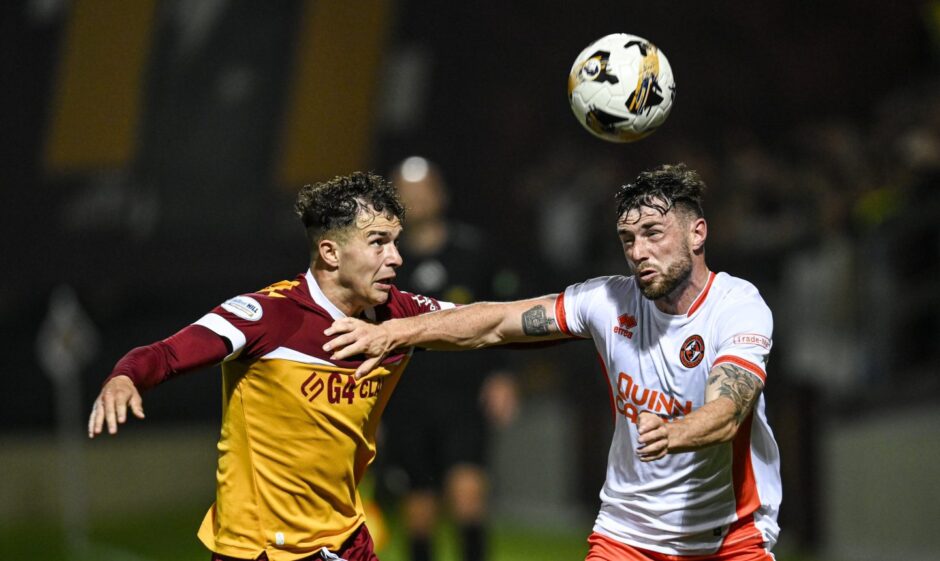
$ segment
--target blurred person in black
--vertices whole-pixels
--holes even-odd
[[[411,561],[427,561],[432,558],[433,542],[432,537],[443,505],[454,521],[464,561],[478,561],[486,558],[486,527],[488,480],[485,465],[489,425],[504,426],[514,417],[517,406],[516,384],[509,372],[499,367],[501,350],[489,353],[471,353],[456,360],[446,353],[424,352],[415,358],[383,420],[386,459],[383,480],[387,488],[401,495],[403,519]],[[494,271],[481,230],[446,217],[447,190],[440,170],[428,160],[416,156],[399,163],[390,175],[409,214],[409,228],[399,244],[404,263],[398,271],[400,285],[431,297],[443,297],[459,305],[493,298]]]

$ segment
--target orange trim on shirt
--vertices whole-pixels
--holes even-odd
[[[571,335],[566,320],[566,316],[564,302],[564,292],[558,293],[555,303],[555,320],[561,332],[567,335]]]
[[[736,513],[740,521],[760,508],[760,500],[757,489],[751,458],[751,448],[750,444],[751,428],[753,421],[753,412],[751,412],[739,428],[733,440],[733,456],[732,465],[733,485],[736,501]]]
[[[761,367],[753,363],[739,357],[731,355],[722,355],[715,360],[712,366],[713,367],[723,363],[732,363],[750,372],[760,378],[762,382],[766,383],[766,373]]]
[[[617,412],[613,386],[604,360],[600,353],[597,353],[598,360],[600,364],[605,381],[605,383],[608,389],[612,416],[615,425],[616,423],[616,414]]]
[[[746,547],[750,544],[759,544],[762,548],[764,543],[764,538],[761,532],[756,526],[753,514],[749,514],[730,525],[727,533],[722,542],[722,546],[718,553],[730,551],[737,551]]]
[[[716,275],[714,272],[709,272],[709,278],[703,290],[699,296],[695,300],[687,313],[687,316],[691,316],[704,302],[708,294]]]

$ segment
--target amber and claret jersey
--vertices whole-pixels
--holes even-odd
[[[232,557],[254,559],[264,551],[271,561],[289,561],[308,556],[324,548],[337,551],[366,519],[357,486],[375,455],[375,436],[379,418],[410,356],[410,351],[389,356],[382,364],[358,382],[353,375],[361,361],[332,361],[322,347],[327,339],[323,332],[337,319],[346,316],[324,296],[310,271],[291,281],[281,281],[257,292],[231,298],[195,322],[229,341],[231,352],[223,362],[223,404],[217,475],[217,498],[204,519],[197,536],[210,550]],[[365,311],[365,316],[374,321],[418,315],[453,305],[393,288],[387,303]]]
[[[766,365],[772,344],[772,315],[754,285],[727,274],[710,272],[706,286],[685,315],[671,315],[661,312],[639,289],[633,277],[614,276],[597,278],[568,287],[556,300],[555,313],[560,329],[569,335],[592,338],[607,375],[614,429],[605,483],[600,494],[602,504],[593,531],[616,541],[669,555],[709,555],[749,539],[770,550],[778,538],[777,516],[781,499],[780,462],[778,449],[766,417],[763,393],[732,441],[685,453],[671,454],[652,462],[641,462],[637,455],[638,438],[636,422],[639,411],[649,411],[669,419],[678,419],[703,405],[709,371],[719,364],[734,364],[766,383]]]

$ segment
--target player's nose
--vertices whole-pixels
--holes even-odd
[[[648,257],[645,246],[641,241],[635,241],[623,249],[627,260],[636,265],[641,263],[647,259]]]
[[[394,244],[388,244],[389,249],[386,255],[386,265],[395,268],[399,267],[403,264],[403,259],[399,251],[398,247]]]

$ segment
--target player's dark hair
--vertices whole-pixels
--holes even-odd
[[[688,168],[683,162],[673,165],[666,164],[654,169],[645,171],[639,174],[634,182],[621,186],[616,195],[618,219],[631,210],[647,207],[654,209],[664,214],[675,207],[692,213],[695,217],[700,218],[704,216],[701,204],[706,185],[697,172]]]
[[[368,172],[355,172],[349,175],[335,177],[328,181],[306,185],[299,190],[294,209],[307,230],[309,239],[313,245],[327,233],[335,233],[354,225],[360,212],[369,208],[380,214],[404,220],[405,210],[393,185],[381,176]]]

